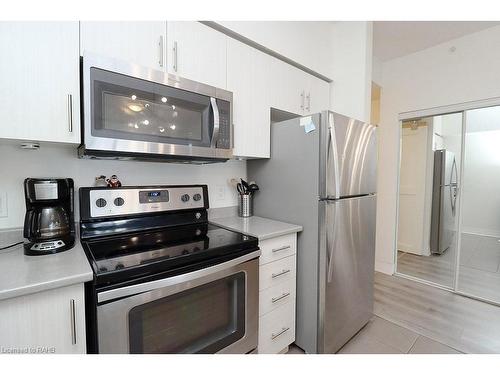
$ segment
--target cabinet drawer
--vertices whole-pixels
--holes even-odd
[[[259,242],[259,246],[261,249],[261,255],[259,261],[261,265],[280,259],[287,257],[296,253],[296,233],[291,234],[265,240]]]
[[[295,341],[295,323],[294,314],[295,316],[294,304],[289,302],[261,317],[259,323],[259,334],[258,353],[271,354],[278,353]]]
[[[259,290],[263,290],[272,286],[277,285],[283,283],[291,283],[295,284],[296,256],[294,255],[269,263],[260,266],[259,271]]]
[[[259,292],[259,317],[274,310],[279,307],[289,303],[293,305],[292,308],[294,308],[296,295],[295,290],[295,282],[285,282],[278,284]]]

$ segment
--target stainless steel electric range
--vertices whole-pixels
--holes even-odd
[[[89,353],[248,353],[257,347],[258,329],[258,258],[260,254],[258,239],[208,224],[208,190],[206,185],[106,188],[80,188],[80,233],[81,241],[94,272],[94,280],[86,284],[87,349]]]

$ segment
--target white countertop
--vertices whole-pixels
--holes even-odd
[[[93,273],[77,235],[74,248],[55,254],[35,256],[28,256],[24,255],[22,244],[6,250],[0,250],[0,300],[24,295],[92,280]],[[4,231],[0,232],[0,247],[22,240],[22,230]]]
[[[244,218],[236,216],[228,216],[230,217],[215,218],[211,218],[209,222],[224,228],[240,232],[244,234],[256,237],[260,240],[263,240],[279,236],[299,232],[303,230],[302,226],[255,216]]]

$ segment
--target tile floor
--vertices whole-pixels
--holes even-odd
[[[461,354],[460,352],[448,346],[426,337],[379,317],[374,316],[370,322],[343,347],[337,354]],[[287,354],[305,354],[298,346],[291,345]]]

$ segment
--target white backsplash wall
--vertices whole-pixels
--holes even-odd
[[[28,177],[66,177],[73,178],[75,185],[75,220],[79,220],[78,188],[82,186],[92,186],[96,176],[117,174],[123,185],[187,184],[209,184],[210,208],[233,206],[237,205],[237,193],[229,184],[229,180],[233,177],[239,177],[246,178],[246,161],[229,161],[225,163],[198,165],[151,162],[77,159],[75,146],[43,144],[39,150],[24,150],[20,149],[19,143],[0,144],[0,201],[7,195],[7,216],[2,218],[2,202],[0,202],[0,229],[23,227],[25,208],[23,185],[24,179]]]

